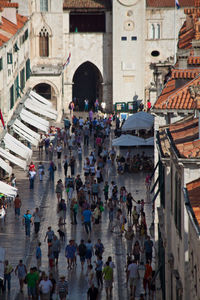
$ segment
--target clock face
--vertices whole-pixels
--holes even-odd
[[[119,2],[123,5],[128,6],[132,6],[136,4],[139,0],[118,0],[118,2]]]

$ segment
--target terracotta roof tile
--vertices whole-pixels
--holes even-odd
[[[149,7],[174,7],[174,0],[146,0],[146,6]],[[187,7],[194,6],[195,2],[194,0],[179,0],[179,3],[181,7]]]
[[[13,7],[18,8],[19,5],[17,4],[19,3],[15,3],[7,2],[4,0],[5,1],[0,1],[0,6],[3,7]]]
[[[63,7],[65,9],[79,8],[80,9],[91,9],[89,8],[96,9],[110,9],[111,7],[111,1],[109,0],[64,0]]]
[[[198,57],[190,56],[188,59],[188,64],[191,65],[200,65],[200,57]]]
[[[188,193],[190,204],[193,210],[195,216],[199,225],[200,225],[200,197],[199,199],[200,191],[200,178],[187,184],[186,187],[188,191]]]

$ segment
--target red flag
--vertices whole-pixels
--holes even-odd
[[[5,129],[5,125],[3,117],[1,110],[0,108],[0,118],[3,126]]]

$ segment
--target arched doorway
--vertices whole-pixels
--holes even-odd
[[[81,64],[75,72],[73,78],[73,94],[72,92],[73,99],[78,105],[78,109],[83,111],[84,107],[84,100],[87,99],[89,100],[89,108],[90,108],[94,107],[94,103],[97,98],[98,98],[99,102],[101,102],[103,93],[102,92],[102,86],[103,80],[101,74],[99,70],[95,65],[88,61],[82,64]]]
[[[33,90],[37,93],[42,96],[48,100],[50,100],[56,109],[56,97],[54,88],[49,84],[45,83],[40,83],[35,86],[34,86]]]

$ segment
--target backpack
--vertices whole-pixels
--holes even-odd
[[[85,244],[80,244],[78,248],[79,252],[80,257],[81,256],[85,256],[86,252],[86,248]]]

